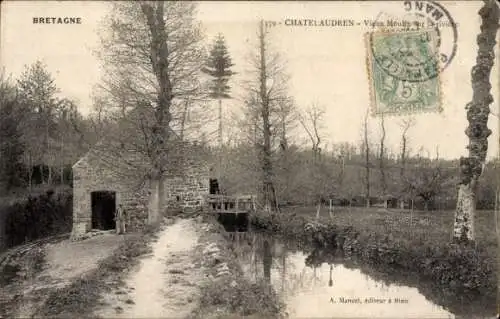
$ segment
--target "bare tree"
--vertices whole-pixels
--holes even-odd
[[[91,111],[87,118],[89,123],[92,134],[91,141],[86,141],[92,145],[96,143],[100,136],[106,136],[106,128],[108,128],[112,121],[108,107],[107,107],[110,103],[104,94],[100,95],[95,95],[95,93],[92,97],[93,102]]]
[[[318,160],[321,152],[320,146],[321,142],[321,132],[322,126],[321,126],[325,112],[325,108],[316,103],[310,107],[306,109],[304,113],[299,116],[299,120],[311,141],[312,144],[313,158],[314,161]]]
[[[84,125],[83,117],[78,112],[76,103],[69,99],[61,99],[57,106],[56,118],[57,122],[57,129],[58,149],[59,153],[55,162],[59,164],[60,183],[65,184],[65,166],[75,163],[88,149],[87,145],[84,145],[85,141],[87,138],[86,133],[87,129]]]
[[[276,136],[279,140],[279,147],[282,152],[284,152],[289,149],[290,143],[290,138],[296,128],[296,122],[298,117],[298,113],[296,109],[295,105],[292,99],[283,99],[283,102],[278,103],[276,111],[277,122],[279,123],[276,130]]]
[[[167,168],[175,167],[173,152],[179,136],[175,129],[180,126],[185,129],[186,99],[192,102],[206,98],[199,80],[200,71],[205,59],[201,44],[202,36],[200,25],[195,20],[196,3],[186,2],[140,1],[136,2],[112,2],[113,11],[105,21],[107,34],[102,36],[102,49],[100,53],[107,76],[101,88],[107,93],[108,100],[114,107],[116,116],[131,133],[122,135],[119,144],[137,152],[149,160],[150,168],[145,177],[151,188],[151,198],[157,198],[157,207],[150,207],[150,222],[156,222],[159,212],[163,211],[165,204],[164,178]]]
[[[299,116],[299,120],[306,133],[311,141],[312,147],[312,162],[309,168],[312,172],[311,174],[312,180],[312,185],[310,197],[317,206],[317,215],[318,217],[321,208],[322,194],[325,190],[321,178],[325,176],[325,171],[321,164],[321,135],[322,123],[325,112],[324,108],[315,102],[314,104],[306,109],[304,113]]]
[[[401,121],[400,126],[402,128],[401,139],[400,163],[400,177],[399,175],[400,182],[400,186],[401,192],[406,192],[409,185],[406,180],[406,171],[407,159],[409,154],[408,146],[409,142],[408,131],[413,127],[415,123],[415,119],[412,117]],[[401,201],[401,208],[404,208],[404,197]]]
[[[385,196],[387,191],[386,173],[385,168],[385,162],[386,156],[385,151],[386,149],[385,144],[386,134],[385,123],[383,113],[380,118],[381,134],[379,148],[379,167],[381,182],[381,187],[382,195]]]
[[[368,123],[369,112],[367,109],[363,122],[363,143],[365,175],[365,191],[366,207],[370,207],[370,172],[371,168],[370,155],[370,147]]]
[[[408,155],[408,147],[409,139],[408,134],[409,130],[413,127],[415,123],[415,119],[411,116],[410,118],[402,120],[400,124],[400,126],[402,129],[401,139],[401,143],[400,164],[401,164],[400,171],[400,175],[401,179],[404,179],[406,164],[407,159]]]
[[[25,134],[23,134],[29,157],[28,165],[32,167],[34,163],[41,166],[48,165],[48,174],[43,182],[47,184],[52,184],[52,166],[55,160],[54,147],[55,136],[57,131],[55,117],[58,101],[57,95],[59,91],[54,79],[48,70],[46,65],[40,61],[36,61],[32,65],[26,66],[17,83],[19,90],[20,97],[24,104],[29,107],[27,110],[26,121],[22,124]]]
[[[277,210],[276,192],[274,182],[275,174],[273,166],[273,156],[279,140],[281,116],[280,108],[284,107],[290,100],[286,93],[288,79],[284,71],[284,64],[280,55],[273,51],[271,44],[271,36],[262,20],[258,30],[258,37],[257,51],[251,58],[252,68],[251,72],[256,76],[245,87],[247,96],[245,103],[244,116],[247,134],[256,148],[262,187],[260,192],[261,200],[266,211],[273,211]]]
[[[266,48],[266,31],[264,28],[264,22],[261,20],[259,37],[260,45],[260,72],[259,76],[260,84],[260,88],[259,95],[261,107],[261,116],[263,124],[263,145],[261,145],[261,150],[263,173],[263,193],[264,197],[263,201],[265,209],[269,211],[273,210],[277,207],[275,190],[273,182],[273,173],[271,156],[271,125],[270,121],[271,109],[269,92],[267,87],[268,83]]]
[[[293,101],[290,99],[278,104],[276,111],[276,119],[277,123],[275,137],[279,146],[276,158],[276,170],[277,182],[276,184],[277,192],[280,196],[279,199],[281,200],[288,195],[290,195],[290,189],[292,185],[293,167],[297,160],[296,151],[293,142],[293,134],[296,128],[297,120],[297,113],[295,105]]]
[[[480,32],[477,38],[478,52],[476,63],[471,72],[471,81],[473,92],[472,101],[466,105],[467,117],[469,124],[465,132],[469,139],[468,156],[460,158],[461,178],[459,186],[453,233],[453,239],[466,242],[475,240],[475,233],[474,224],[476,205],[477,184],[485,163],[488,146],[488,138],[492,131],[487,126],[488,117],[490,113],[489,105],[494,101],[491,93],[490,75],[494,60],[494,49],[499,22],[499,9],[494,0],[484,0],[484,6],[478,11],[482,21]]]
[[[23,119],[26,109],[20,102],[16,92],[15,84],[11,81],[10,77],[6,77],[4,70],[0,71],[0,194],[3,190],[3,185],[7,191],[13,187],[21,186],[23,178],[21,175],[23,171],[22,159],[25,148],[22,137],[21,123]],[[1,238],[3,228],[0,224],[0,238]],[[0,239],[0,248],[3,245]]]
[[[445,189],[448,189],[457,181],[453,179],[452,171],[442,166],[440,162],[431,160],[430,158],[418,158],[418,165],[409,172],[406,180],[409,186],[408,189],[409,191],[422,199],[424,203],[424,210],[428,210],[434,202],[435,198],[443,193]]]

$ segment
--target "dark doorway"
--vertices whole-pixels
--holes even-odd
[[[115,192],[109,191],[97,191],[91,193],[92,220],[92,228],[95,229],[105,230],[114,229],[116,226],[114,218],[116,207],[116,196]]]
[[[212,194],[220,194],[219,184],[217,179],[213,178],[210,178],[209,181],[209,193]]]

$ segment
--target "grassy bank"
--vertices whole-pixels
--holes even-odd
[[[237,262],[235,253],[232,249],[227,234],[222,226],[214,218],[204,218],[206,225],[200,239],[199,251],[196,266],[204,269],[206,278],[201,287],[201,293],[199,305],[192,314],[192,318],[279,318],[283,305],[279,297],[269,284],[264,282],[253,282],[244,277],[241,267]]]
[[[436,243],[446,243],[451,241],[454,218],[454,211],[416,211],[392,209],[391,210],[372,208],[355,208],[341,207],[334,210],[334,224],[338,226],[351,226],[362,232],[368,232],[382,236],[388,234],[395,240],[399,241],[407,247],[421,242]],[[490,258],[495,259],[498,248],[494,234],[495,230],[495,215],[493,210],[481,210],[476,212],[476,235],[478,247],[488,252]],[[310,220],[315,219],[316,207],[297,207],[283,209],[283,214],[300,216]],[[320,222],[331,222],[328,213],[328,208],[324,207],[320,215]]]
[[[123,285],[125,277],[130,269],[138,265],[140,261],[138,257],[148,253],[152,250],[149,245],[156,237],[156,231],[159,229],[159,225],[149,227],[143,233],[127,234],[122,245],[109,257],[101,261],[96,269],[76,280],[66,287],[52,290],[43,304],[37,311],[37,316],[57,318],[71,318],[81,317],[85,314],[86,317],[92,317],[92,313],[95,307],[99,306],[101,293]]]
[[[425,282],[433,284],[422,290],[427,290],[427,295],[448,296],[446,300],[440,300],[442,305],[458,313],[468,310],[468,306],[476,302],[479,308],[488,305],[494,305],[496,293],[496,245],[491,224],[488,220],[487,212],[480,212],[477,225],[478,237],[477,247],[455,245],[450,242],[451,234],[451,222],[444,212],[418,213],[408,221],[406,212],[361,209],[337,211],[333,220],[323,218],[318,225],[311,225],[316,212],[310,210],[300,209],[293,212],[283,212],[279,215],[269,215],[257,214],[251,217],[252,227],[279,234],[304,246],[320,248],[326,251],[339,250],[344,258],[356,267],[364,265],[380,274],[387,274],[393,277],[397,274],[403,274],[409,278],[413,278],[413,285],[423,287]],[[465,309],[457,309],[456,300],[461,298]],[[494,307],[486,309],[485,313],[494,313]],[[383,275],[377,275],[383,279],[387,279]]]

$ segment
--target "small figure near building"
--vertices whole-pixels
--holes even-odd
[[[122,204],[120,204],[117,210],[115,215],[116,225],[117,234],[124,234],[126,231],[126,221],[127,217],[126,212],[123,208]]]

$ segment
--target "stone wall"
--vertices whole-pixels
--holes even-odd
[[[72,238],[78,237],[84,233],[90,231],[92,224],[91,199],[91,193],[95,191],[111,191],[115,192],[116,198],[116,206],[122,204],[130,217],[130,222],[127,226],[131,231],[143,228],[147,220],[147,212],[148,194],[141,182],[138,173],[134,174],[133,170],[124,166],[123,163],[99,153],[90,151],[87,155],[74,165],[73,170],[73,227]]]
[[[92,150],[73,166],[73,238],[77,238],[83,234],[91,230],[92,223],[91,200],[91,193],[95,191],[112,191],[116,193],[116,206],[122,204],[130,218],[127,227],[131,232],[143,229],[148,222],[148,205],[156,210],[157,198],[152,198],[151,194],[155,195],[151,190],[151,185],[143,182],[144,173],[134,169],[127,163],[102,151]],[[204,205],[205,196],[209,194],[209,171],[208,166],[193,160],[185,161],[182,176],[165,176],[165,210],[174,208],[184,211],[190,211]],[[164,212],[157,212],[161,215]]]
[[[168,208],[178,209],[184,211],[191,211],[202,207],[205,203],[205,199],[209,192],[209,167],[200,163],[195,163],[191,161],[187,163],[183,176],[171,176],[167,177],[165,187],[167,199],[166,204]]]

